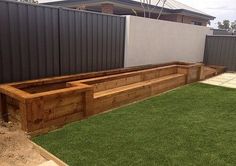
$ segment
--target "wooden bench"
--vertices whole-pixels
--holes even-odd
[[[136,83],[118,87],[94,93],[94,112],[95,114],[110,109],[139,100],[155,95],[159,94],[163,92],[177,87],[185,84],[186,80],[186,75],[184,74],[172,74],[167,76],[166,76]]]
[[[78,81],[69,82],[68,84],[77,84],[82,83],[86,84],[91,85],[94,87],[94,93],[106,90],[111,89],[118,87],[132,84],[157,78],[177,73],[177,66],[175,65],[171,65],[169,66],[151,69],[147,69],[133,72],[118,74],[113,75],[94,78],[90,79],[86,79]]]
[[[185,84],[187,78],[185,73],[178,73],[178,65],[171,65],[162,67],[157,68],[147,69],[131,72],[99,77],[70,82],[67,82],[68,86],[76,86],[82,83],[84,84],[91,85],[93,88],[94,93],[93,104],[93,114],[95,114],[126,104],[152,96],[168,90]]]

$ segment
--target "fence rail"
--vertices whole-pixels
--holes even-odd
[[[217,65],[226,66],[228,70],[232,71],[236,71],[236,36],[207,36],[206,38],[206,42],[204,59],[204,63],[211,65]]]
[[[91,12],[79,11],[71,9],[32,4],[7,1],[1,1],[0,6],[0,83],[18,81],[63,75],[102,70],[120,68],[124,66],[124,46],[125,24],[125,17],[103,14]]]

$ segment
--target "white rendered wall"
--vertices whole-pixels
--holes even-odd
[[[198,26],[187,24],[165,21],[145,18],[133,16],[127,16],[126,19],[125,57],[125,67],[135,66],[149,64],[153,64],[169,62],[175,61],[194,62],[202,62],[204,54],[205,42],[206,35],[212,35],[213,31],[210,28],[202,26]]]

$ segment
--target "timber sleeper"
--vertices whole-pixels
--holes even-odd
[[[13,83],[0,86],[0,112],[5,119],[16,120],[21,122],[22,129],[27,132],[33,134],[38,134],[49,131],[70,122],[82,119],[107,110],[114,108],[139,100],[161,93],[185,84],[198,81],[200,78],[201,68],[202,64],[193,64],[187,63],[175,62],[164,65],[152,65],[107,71],[97,72],[67,76],[57,77],[49,79],[42,79],[17,83]]]

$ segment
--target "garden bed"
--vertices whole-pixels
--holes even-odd
[[[171,89],[190,83],[198,81],[200,78],[202,66],[201,64],[195,64],[179,62],[167,63],[169,64],[143,66],[99,72],[90,73],[68,76],[37,80],[8,84],[4,85],[0,87],[0,111],[6,119],[15,119],[21,122],[22,128],[25,131],[32,134],[40,134],[59,127],[67,123],[88,117],[108,110],[114,108],[164,92]]]

